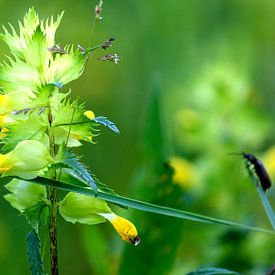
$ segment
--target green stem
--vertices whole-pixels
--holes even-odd
[[[51,270],[51,274],[54,275],[58,275],[58,266],[57,233],[57,189],[53,187],[49,188],[50,210],[49,232],[50,244],[50,252]],[[54,159],[56,154],[55,149],[55,139],[52,126],[51,125],[53,120],[51,112],[51,108],[49,107],[48,117],[49,125],[49,138],[50,154]],[[55,170],[53,170],[52,173],[51,177],[54,181],[55,180],[57,179]]]
[[[54,275],[58,275],[58,264],[57,245],[57,222],[56,218],[57,208],[57,190],[54,188],[50,188],[50,200],[51,204],[50,217],[49,229],[50,245],[50,250],[51,270],[51,274]]]

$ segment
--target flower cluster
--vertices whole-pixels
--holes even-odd
[[[109,121],[104,117],[96,117],[92,111],[86,110],[85,105],[69,99],[70,92],[61,92],[63,86],[80,77],[84,70],[89,51],[67,45],[63,47],[55,43],[55,33],[62,19],[63,13],[55,19],[52,17],[42,22],[32,7],[25,16],[23,22],[19,24],[19,35],[10,24],[10,30],[4,27],[4,32],[0,37],[9,47],[11,54],[0,66],[0,121],[2,149],[0,156],[0,172],[2,176],[14,177],[5,187],[11,192],[5,196],[12,206],[22,212],[40,202],[49,204],[47,191],[45,187],[27,181],[39,177],[52,178],[53,173],[60,175],[55,180],[65,179],[67,175],[77,175],[84,180],[91,179],[79,164],[77,159],[72,160],[71,148],[82,145],[83,140],[92,144],[97,125],[102,124],[118,132],[114,124]],[[134,244],[138,244],[138,236],[135,226],[130,222],[114,214],[105,201],[99,199],[72,193],[68,193],[58,204],[60,214],[66,220],[73,223],[96,224],[109,220],[123,239]],[[111,45],[111,41],[106,47]]]

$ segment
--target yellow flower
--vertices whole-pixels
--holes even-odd
[[[48,151],[46,147],[41,143],[37,141],[31,140],[25,140],[18,143],[14,150],[6,154],[0,154],[0,173],[2,173],[2,176],[16,176],[20,177],[24,179],[32,179],[38,176],[43,174],[43,172],[47,167],[53,160]]]
[[[176,183],[180,185],[184,188],[190,188],[196,185],[198,180],[197,179],[197,175],[196,171],[194,167],[191,163],[180,157],[176,156],[172,156],[170,159],[170,163],[173,169],[174,169],[173,180]]]
[[[99,215],[103,216],[105,218],[112,224],[114,228],[121,237],[122,239],[131,243],[135,245],[135,246],[139,244],[140,241],[137,230],[134,224],[129,221],[126,219],[119,216],[112,212],[113,213],[100,213]]]
[[[69,192],[65,197],[59,204],[59,211],[61,215],[66,221],[74,223],[78,222],[84,224],[92,225],[104,222],[107,220],[111,223],[122,239],[131,243],[138,246],[139,240],[138,233],[134,224],[127,220],[113,213],[105,201],[97,198],[85,195]]]
[[[0,139],[1,139],[7,136],[7,132],[10,131],[8,129],[4,127],[0,127]]]
[[[88,110],[84,112],[84,114],[87,118],[91,119],[91,120],[95,118],[95,115],[93,111],[89,110]],[[91,135],[87,137],[86,141],[91,142],[92,142],[92,135]]]
[[[96,118],[95,117],[95,115],[93,111],[89,110],[88,110],[84,112],[84,114],[87,118],[92,119]]]
[[[262,159],[265,166],[271,178],[274,179],[275,177],[275,146],[272,146],[266,151]]]

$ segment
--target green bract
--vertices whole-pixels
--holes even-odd
[[[78,222],[81,223],[91,225],[101,223],[106,221],[106,219],[98,214],[103,213],[112,213],[106,202],[103,200],[75,193],[69,192],[65,197],[59,204],[59,211],[62,216],[66,221],[74,223]]]
[[[2,65],[0,71],[0,84],[4,89],[8,91],[20,89],[29,89],[33,91],[38,91],[40,87],[48,83],[60,83],[61,86],[79,77],[83,71],[86,56],[79,51],[74,49],[69,45],[65,47],[66,54],[56,53],[52,53],[49,49],[55,45],[55,32],[62,18],[63,13],[54,21],[53,17],[41,23],[33,8],[28,11],[24,19],[24,24],[19,23],[19,36],[10,24],[11,31],[5,28],[1,37],[8,45],[14,58],[9,58],[7,62]]]
[[[15,208],[21,212],[38,202],[46,202],[47,200],[47,196],[46,189],[44,186],[40,186],[26,181],[15,179],[11,181],[5,186],[7,190],[11,192],[11,193],[4,196],[5,199]]]

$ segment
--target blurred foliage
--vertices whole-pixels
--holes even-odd
[[[109,1],[104,1],[103,20],[98,23],[93,34],[92,45],[96,45],[114,35],[118,38],[108,52],[120,54],[122,60],[118,65],[97,61],[104,53],[92,56],[84,77],[71,85],[75,97],[81,95],[95,114],[103,113],[118,126],[121,132],[120,137],[108,131],[95,139],[99,146],[86,146],[82,153],[86,162],[102,181],[106,183],[119,194],[181,208],[186,210],[265,227],[269,225],[255,188],[246,173],[242,159],[227,153],[243,151],[252,153],[263,160],[273,180],[275,179],[274,164],[274,133],[275,103],[274,98],[275,48],[275,2],[268,0],[259,1],[255,0],[160,1]],[[149,255],[146,261],[139,257],[136,263],[150,268],[143,274],[159,274],[155,260],[166,261],[171,258],[165,274],[183,274],[205,266],[221,267],[251,275],[264,274],[275,263],[274,238],[260,233],[235,232],[225,227],[186,222],[135,212],[128,212],[141,234],[141,242],[139,247],[122,244],[120,240],[106,224],[94,227],[76,226],[59,222],[59,238],[61,274],[126,274],[139,274],[131,269],[135,257]],[[66,43],[73,43],[87,46],[90,40],[93,9],[98,1],[88,0],[72,2],[58,0],[54,2],[40,1],[1,0],[0,24],[15,23],[33,4],[41,17],[65,11],[63,22],[57,36],[62,46]],[[0,200],[0,269],[3,274],[29,274],[27,265],[25,236],[29,229],[23,220],[4,200]],[[174,178],[178,185],[172,185],[180,197],[181,201],[160,191],[166,189],[161,179],[164,160],[169,161],[175,171],[191,171],[188,184],[183,184]],[[175,248],[164,257],[161,250],[164,240]],[[158,94],[159,104],[150,104],[154,88]],[[275,192],[273,187],[267,194],[274,203]],[[2,43],[0,50],[2,58],[8,51]],[[158,120],[152,118],[149,112],[159,116]],[[165,133],[164,138],[159,135],[160,127]],[[169,239],[168,230],[175,230]],[[158,234],[159,238],[153,239],[153,234]],[[175,156],[182,161],[174,162]],[[6,194],[2,186],[1,193]]]
[[[165,146],[165,142],[166,132],[163,126],[163,115],[161,105],[161,94],[160,83],[156,83],[148,102],[148,112],[145,126],[144,141],[144,157],[146,161],[144,166],[139,168],[136,175],[136,181],[134,185],[137,190],[136,193],[145,200],[159,205],[168,206],[172,205],[177,208],[181,208],[183,195],[181,188],[172,182],[174,170],[168,163],[164,163],[166,159]],[[119,270],[119,274],[168,274],[172,267],[175,260],[182,237],[182,221],[156,215],[150,215],[139,212],[133,216],[133,219],[138,220],[141,227],[139,233],[142,237],[142,244],[138,246],[135,250],[128,246],[124,249]]]

